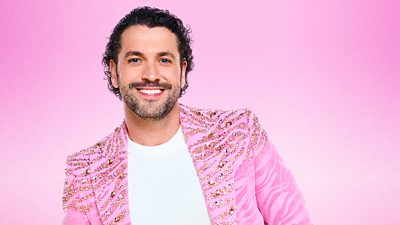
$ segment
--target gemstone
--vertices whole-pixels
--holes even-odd
[[[122,217],[118,216],[114,218],[114,222],[119,222],[121,218]]]

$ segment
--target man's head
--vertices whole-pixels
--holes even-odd
[[[121,19],[114,29],[110,37],[102,60],[105,74],[108,80],[108,88],[128,106],[133,111],[141,117],[145,119],[160,119],[166,116],[181,95],[183,95],[188,86],[187,75],[193,68],[193,61],[192,50],[190,46],[191,40],[189,35],[190,30],[184,26],[181,20],[167,11],[148,7],[141,7],[135,9]]]
[[[103,56],[102,63],[104,68],[104,72],[108,80],[108,87],[110,91],[114,93],[117,97],[121,98],[121,96],[118,88],[113,87],[111,80],[110,61],[111,60],[117,64],[118,54],[121,48],[121,36],[124,31],[131,26],[138,25],[144,25],[151,28],[154,27],[165,27],[175,34],[178,42],[178,50],[180,54],[180,61],[181,65],[185,60],[187,65],[185,76],[185,86],[182,88],[180,96],[184,94],[188,86],[187,76],[190,71],[192,71],[194,65],[191,46],[190,29],[185,27],[180,19],[166,10],[148,7],[140,7],[133,10],[122,18],[115,27],[111,35],[107,44],[105,52]]]

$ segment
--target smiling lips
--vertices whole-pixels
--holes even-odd
[[[172,87],[170,84],[166,83],[160,83],[156,82],[152,83],[148,82],[143,82],[145,83],[133,83],[129,84],[129,88],[132,89],[136,89],[142,96],[147,97],[157,97],[161,96],[164,91],[168,89],[171,89]]]
[[[137,87],[135,88],[141,95],[147,99],[151,99],[156,100],[154,99],[160,97],[165,90],[165,88],[161,87],[157,87],[154,86],[150,87]]]
[[[143,89],[137,88],[138,91],[143,94],[148,95],[156,95],[160,94],[165,90],[163,89]]]

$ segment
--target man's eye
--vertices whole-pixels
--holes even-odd
[[[170,63],[173,61],[167,58],[161,58],[160,61],[162,63]]]
[[[132,58],[127,61],[130,63],[139,63],[141,60],[138,58]]]

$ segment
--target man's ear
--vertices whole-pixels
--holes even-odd
[[[184,60],[181,67],[181,88],[183,88],[185,86],[186,82],[186,76],[187,62],[188,61]]]
[[[111,77],[112,86],[115,88],[119,88],[119,85],[117,73],[117,66],[113,60],[110,60],[109,65],[110,69]]]

